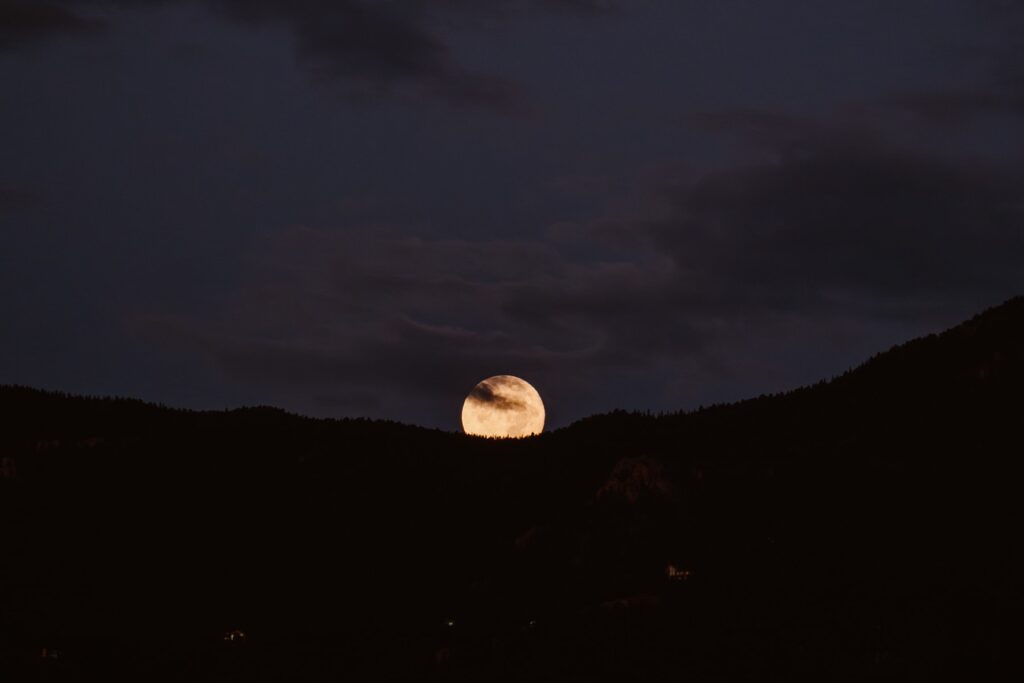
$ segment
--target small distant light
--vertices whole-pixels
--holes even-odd
[[[454,627],[455,625],[455,620],[453,619],[450,619],[446,620],[446,626],[450,627]]]
[[[683,570],[678,568],[674,565],[669,564],[666,568],[665,572],[667,577],[671,580],[678,581],[685,581],[691,578],[692,572],[688,570]]]

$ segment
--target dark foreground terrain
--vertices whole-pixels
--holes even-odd
[[[1024,437],[1024,299],[1016,299],[945,333],[899,346],[835,380],[786,394],[678,415],[605,414],[526,442],[492,442],[390,423],[310,420],[265,407],[213,413],[179,411],[132,401],[76,398],[20,388],[0,388],[0,681],[287,681],[458,680],[465,681],[1024,680],[1022,441]]]

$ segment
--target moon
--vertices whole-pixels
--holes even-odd
[[[543,431],[545,416],[545,408],[539,393],[527,382],[512,375],[497,375],[484,380],[477,384],[464,401],[461,418],[465,434],[496,438],[515,438],[536,435]]]

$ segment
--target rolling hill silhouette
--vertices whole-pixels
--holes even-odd
[[[856,680],[993,679],[1023,673],[1018,648],[1024,635],[1021,476],[1024,405],[1024,298],[1016,298],[945,332],[895,347],[836,379],[791,392],[686,413],[658,416],[620,412],[588,418],[561,430],[524,441],[488,441],[388,422],[307,419],[270,408],[193,413],[123,399],[89,399],[14,387],[0,387],[0,679],[132,681],[319,680]]]

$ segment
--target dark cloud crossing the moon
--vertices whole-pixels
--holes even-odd
[[[468,399],[472,401],[484,404],[498,410],[520,410],[526,406],[521,399],[499,393],[495,388],[513,384],[504,378],[492,378],[479,383],[471,392]]]

